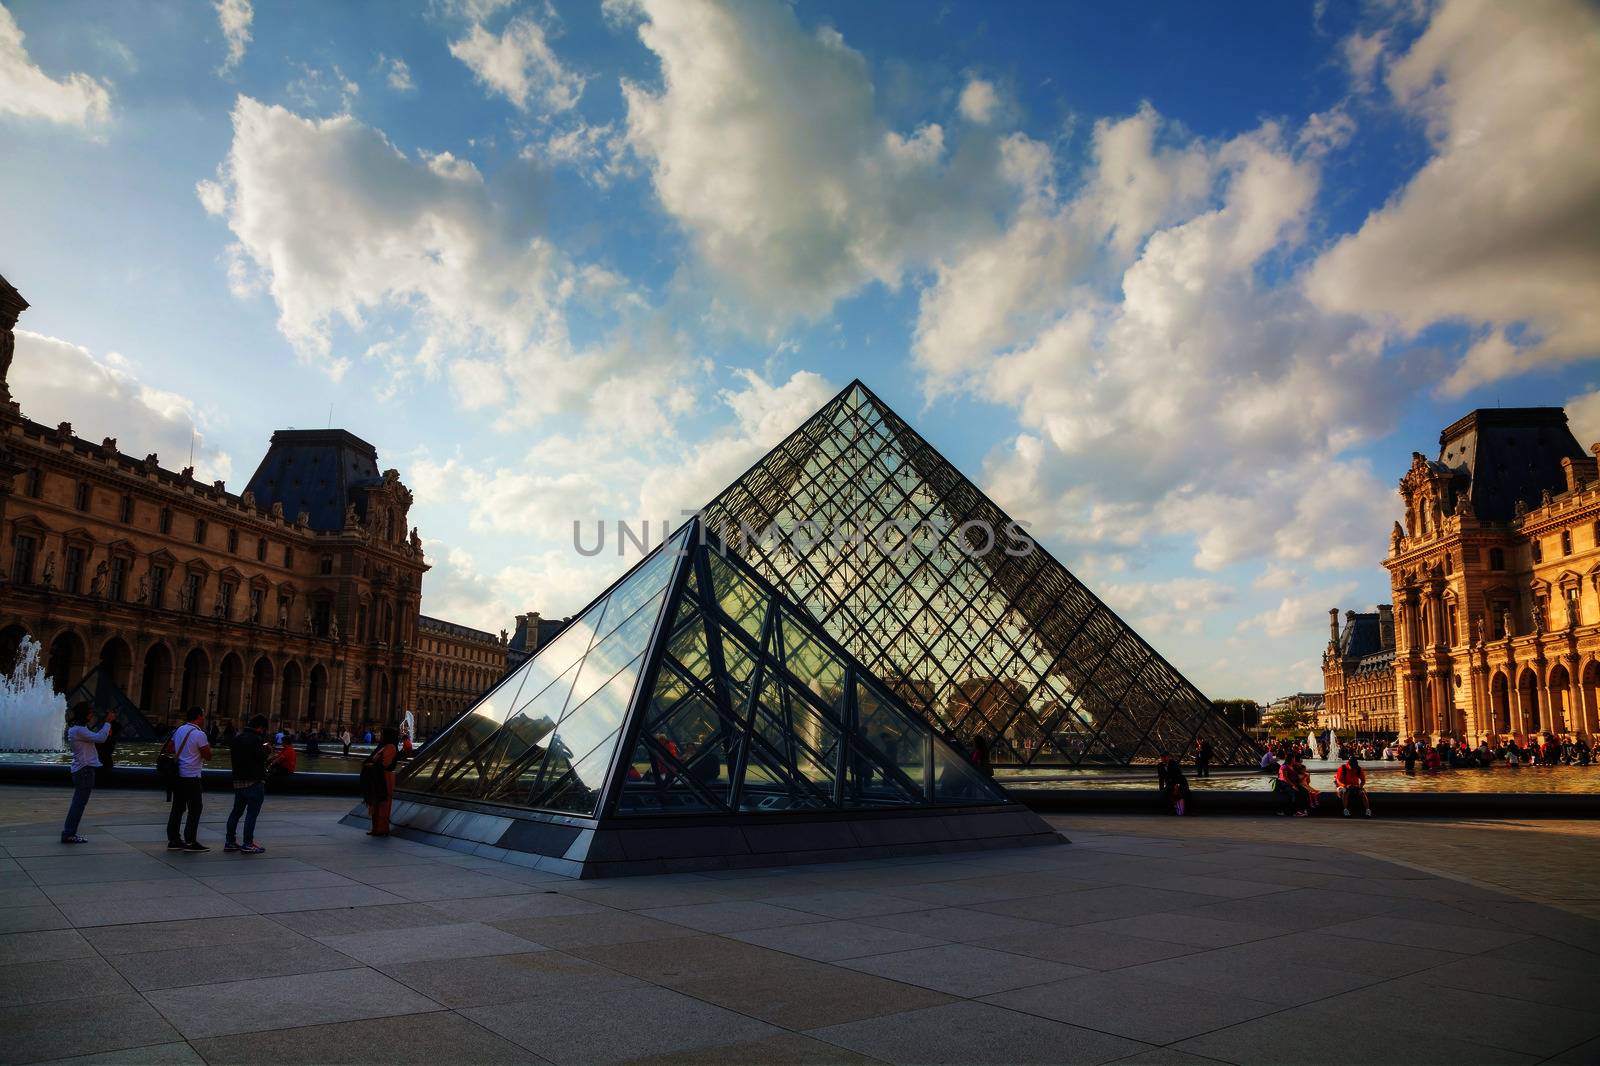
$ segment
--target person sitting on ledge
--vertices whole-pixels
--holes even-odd
[[[286,738],[285,742],[275,752],[270,770],[272,776],[279,777],[292,775],[297,769],[297,757],[296,750],[291,742]]]
[[[1366,817],[1372,817],[1372,810],[1369,797],[1365,787],[1365,774],[1356,757],[1352,754],[1335,772],[1335,784],[1343,805],[1343,816],[1350,818],[1352,799],[1358,797],[1364,808]]]
[[[1291,813],[1296,817],[1307,817],[1308,795],[1301,786],[1301,780],[1298,768],[1298,755],[1291,753],[1285,761],[1280,764],[1277,780],[1274,784],[1274,790],[1278,795],[1283,808],[1276,813],[1282,815]]]
[[[1266,773],[1277,774],[1279,769],[1279,762],[1277,757],[1270,747],[1264,753],[1259,764],[1259,772]]]

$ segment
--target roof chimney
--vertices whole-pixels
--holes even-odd
[[[1385,650],[1393,650],[1395,646],[1395,634],[1393,608],[1391,604],[1379,604],[1377,608],[1379,625],[1380,645]]]
[[[1339,641],[1339,612],[1337,607],[1329,609],[1330,641],[1330,645],[1337,646]]]

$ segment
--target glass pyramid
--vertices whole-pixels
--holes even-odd
[[[942,730],[951,729],[969,744],[982,737],[996,765],[1047,766],[1122,765],[1155,759],[1163,750],[1182,757],[1202,735],[1210,740],[1216,763],[1256,763],[1255,743],[1215,712],[1210,701],[863,384],[853,382],[710,503],[702,515],[711,532],[804,610],[900,699]]]
[[[419,755],[397,783],[401,793],[469,808],[513,808],[569,818],[623,821],[678,816],[808,815],[854,811],[886,812],[964,806],[1010,806],[1008,798],[808,618],[742,561],[703,539],[700,522],[687,524],[593,603],[555,640],[505,679]]]

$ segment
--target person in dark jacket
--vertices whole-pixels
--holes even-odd
[[[267,720],[263,714],[251,719],[246,728],[236,733],[230,743],[234,797],[233,807],[226,824],[224,851],[251,854],[262,854],[266,849],[254,840],[254,828],[264,800],[266,779],[270,761],[268,755],[269,747],[265,735]],[[244,820],[243,843],[239,843],[236,835],[241,814]]]

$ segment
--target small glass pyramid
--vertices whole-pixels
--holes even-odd
[[[811,617],[903,701],[940,730],[954,730],[966,743],[987,742],[995,765],[1091,766],[1153,761],[1164,751],[1183,756],[1201,736],[1210,740],[1215,762],[1254,765],[1260,753],[1250,739],[1216,713],[1208,699],[873,393],[856,380],[710,502],[702,516],[712,532]]]
[[[399,779],[393,823],[443,843],[544,856],[535,863],[581,875],[759,864],[1058,842],[1058,834],[1017,805],[812,621],[739,558],[726,554],[697,520],[688,523],[589,606],[559,637],[504,680],[418,756]],[[910,829],[884,824],[905,815],[918,820]]]

